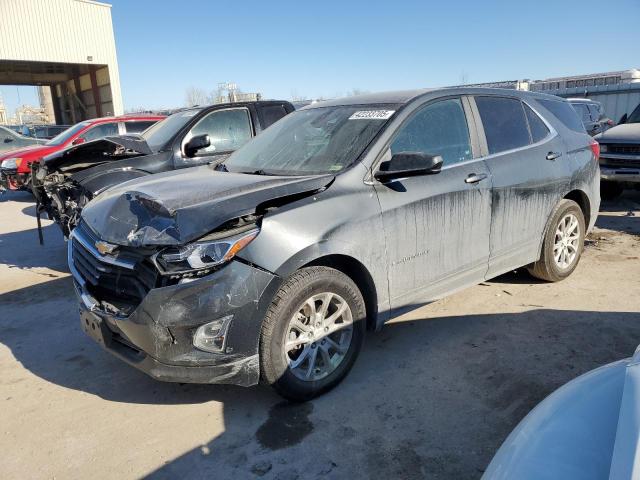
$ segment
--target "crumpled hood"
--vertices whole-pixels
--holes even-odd
[[[632,123],[628,124],[624,124],[618,125],[594,137],[599,143],[609,144],[622,143],[629,143],[640,144],[640,123]]]
[[[48,155],[43,160],[49,172],[67,165],[80,164],[88,158],[96,158],[102,156],[106,156],[124,153],[126,150],[145,155],[153,153],[147,143],[141,138],[133,136],[124,136],[118,136],[106,137],[79,145],[75,145]]]
[[[296,177],[286,176],[266,176],[224,172],[218,172],[207,166],[203,166],[149,176],[124,183],[108,190],[91,201],[82,211],[82,219],[101,239],[114,244],[136,246],[169,245],[180,245],[200,238],[226,222],[243,215],[254,213],[258,207],[266,202],[277,201],[286,201],[287,197],[313,192],[324,188],[331,183],[334,175],[321,175]]]

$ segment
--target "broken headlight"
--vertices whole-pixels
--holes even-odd
[[[164,273],[181,275],[193,273],[193,276],[207,273],[216,267],[229,261],[255,238],[259,232],[258,228],[230,237],[204,241],[199,241],[179,247],[171,247],[160,252],[157,257],[157,262]]]

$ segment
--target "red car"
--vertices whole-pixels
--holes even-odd
[[[12,190],[18,190],[26,186],[29,180],[31,164],[39,161],[45,156],[71,146],[109,136],[141,133],[152,125],[166,117],[162,115],[142,115],[138,116],[129,115],[117,117],[106,117],[88,120],[78,123],[41,145],[33,145],[4,152],[0,157],[0,177],[5,187]]]

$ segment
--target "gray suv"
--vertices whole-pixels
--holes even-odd
[[[288,399],[306,400],[335,386],[348,373],[360,351],[367,328],[380,329],[391,317],[460,289],[524,266],[537,278],[558,282],[572,273],[579,261],[585,235],[595,222],[599,204],[599,172],[595,146],[570,104],[560,98],[526,92],[470,88],[365,95],[310,105],[283,118],[222,162],[130,181],[104,192],[86,206],[69,242],[69,264],[79,299],[83,330],[110,352],[155,378],[164,381],[253,385],[263,380]]]

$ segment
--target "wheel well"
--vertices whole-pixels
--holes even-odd
[[[367,319],[367,329],[375,329],[377,313],[377,294],[374,282],[369,272],[365,266],[357,260],[352,257],[336,254],[318,258],[304,266],[326,266],[340,271],[352,279],[362,293],[365,304]]]
[[[590,203],[587,195],[583,191],[579,190],[574,190],[566,194],[564,198],[575,201],[580,207],[583,213],[585,220],[586,227],[590,224]]]

